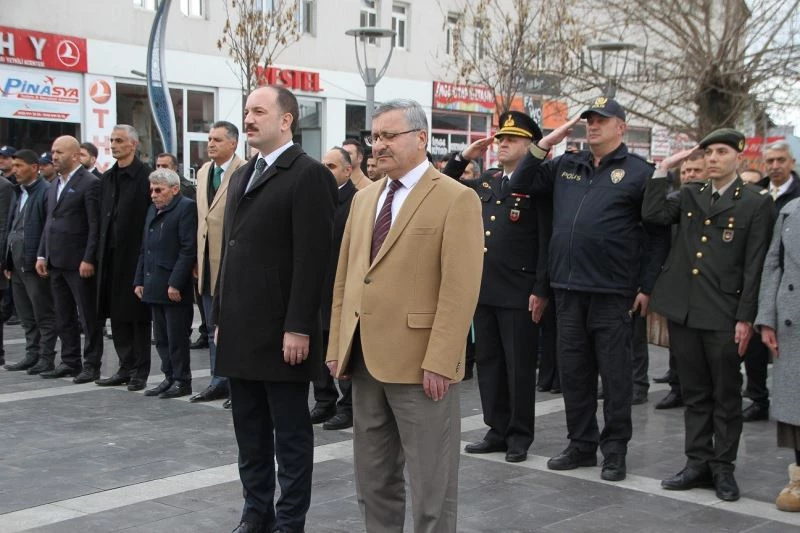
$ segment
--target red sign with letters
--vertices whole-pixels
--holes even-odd
[[[310,92],[321,92],[320,83],[320,77],[318,72],[307,71],[292,69],[283,69],[275,67],[269,67],[265,68],[260,66],[255,68],[259,86],[282,86],[288,89]]]
[[[85,39],[24,29],[0,26],[0,64],[5,64],[43,68],[83,73],[87,72],[87,48]]]

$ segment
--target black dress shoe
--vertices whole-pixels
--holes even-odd
[[[626,458],[624,454],[613,453],[605,457],[602,464],[601,479],[608,481],[623,481],[626,477]]]
[[[648,402],[648,395],[647,391],[635,391],[632,397],[632,405],[641,405]]]
[[[164,399],[169,399],[176,398],[189,395],[192,393],[192,389],[191,384],[187,382],[175,381],[170,388],[158,395],[159,398]]]
[[[116,386],[128,384],[130,380],[130,376],[119,374],[121,373],[116,373],[108,378],[102,378],[95,381],[95,384],[99,386]]]
[[[127,386],[127,390],[132,392],[139,391],[145,389],[146,385],[146,378],[135,377],[131,378],[129,383]]]
[[[656,404],[655,409],[661,410],[668,409],[678,408],[683,406],[684,404],[682,397],[680,393],[673,390],[671,390],[663,399]]]
[[[173,384],[173,380],[169,379],[164,379],[160,384],[153,388],[149,389],[145,391],[144,395],[150,397],[154,396],[158,396],[171,388]]]
[[[319,424],[324,422],[328,420],[333,417],[336,413],[335,407],[333,408],[328,408],[316,406],[311,410],[310,414],[311,424]]]
[[[550,393],[553,394],[561,394],[562,392],[560,386],[554,386],[550,389]]]
[[[96,380],[100,378],[100,374],[99,370],[89,366],[85,366],[82,370],[73,380],[74,383],[79,384],[88,383]]]
[[[515,450],[510,450],[506,452],[505,461],[511,463],[517,463],[526,461],[527,457],[527,451]]]
[[[62,363],[52,370],[40,373],[40,377],[47,379],[53,379],[65,377],[74,377],[81,373],[79,369],[72,367],[63,363]]]
[[[242,521],[231,533],[272,533],[269,527],[263,523]]]
[[[21,322],[17,315],[11,315],[5,322],[5,324],[11,326],[19,325],[22,323]]]
[[[192,403],[201,402],[206,402],[220,399],[227,398],[229,393],[227,387],[216,385],[209,385],[208,387],[199,393],[191,397],[189,401]]]
[[[658,383],[668,383],[673,376],[672,377],[672,373],[669,369],[665,374],[659,377],[653,378],[653,382]]]
[[[597,459],[596,452],[583,452],[576,448],[570,446],[560,454],[548,460],[547,465],[548,469],[555,470],[568,470],[575,469],[579,467],[591,467],[597,465]]]
[[[551,386],[542,384],[537,386],[536,389],[539,392],[547,392],[551,390]]]
[[[40,357],[37,363],[25,372],[29,375],[37,375],[54,369],[54,364],[53,362]]]
[[[743,410],[742,414],[743,422],[748,422],[768,420],[769,416],[769,403],[757,403],[753,402],[750,406]]]
[[[226,400],[225,400],[222,405],[223,408],[228,410],[232,409],[232,403],[230,398]]]
[[[732,472],[721,472],[713,475],[713,481],[717,497],[724,501],[737,501],[740,497],[740,491],[736,481]]]
[[[35,366],[39,359],[39,356],[30,355],[26,355],[24,359],[16,363],[12,363],[5,365],[5,369],[9,371],[19,371],[26,370]]]
[[[472,454],[482,454],[507,451],[507,445],[504,441],[494,442],[485,439],[478,442],[465,445],[465,452]]]
[[[661,487],[667,490],[687,490],[697,488],[709,488],[713,486],[712,476],[708,469],[698,469],[687,466],[677,474],[670,478],[661,481]]]
[[[348,413],[344,412],[340,412],[328,420],[323,424],[323,429],[328,430],[340,430],[349,428],[353,426],[353,422],[352,415]]]
[[[197,349],[205,349],[209,347],[209,342],[207,336],[201,336],[195,341],[190,344],[190,349],[194,350]]]

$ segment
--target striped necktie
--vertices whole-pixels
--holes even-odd
[[[386,198],[381,208],[374,227],[371,251],[370,262],[374,261],[377,254],[386,238],[391,227],[392,219],[392,206],[394,194],[403,185],[400,181],[390,179]]]

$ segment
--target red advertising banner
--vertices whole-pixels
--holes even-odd
[[[487,87],[454,84],[445,82],[436,81],[433,85],[433,109],[439,109],[483,113],[493,113],[495,110],[495,104],[491,90]]]
[[[766,170],[763,159],[764,152],[769,145],[786,138],[782,136],[775,136],[773,137],[747,137],[745,148],[742,154],[742,159],[739,168],[743,170],[754,168],[763,172]]]
[[[87,48],[85,39],[24,29],[0,26],[0,64],[34,67],[83,73],[87,72]]]

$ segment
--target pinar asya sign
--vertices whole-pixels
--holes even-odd
[[[24,67],[32,67],[83,73],[87,72],[87,49],[86,40],[82,38],[9,27],[0,26],[0,64],[14,65]]]
[[[64,122],[80,122],[83,91],[81,74],[52,70],[24,68],[0,65],[0,117],[33,120],[42,120]]]

